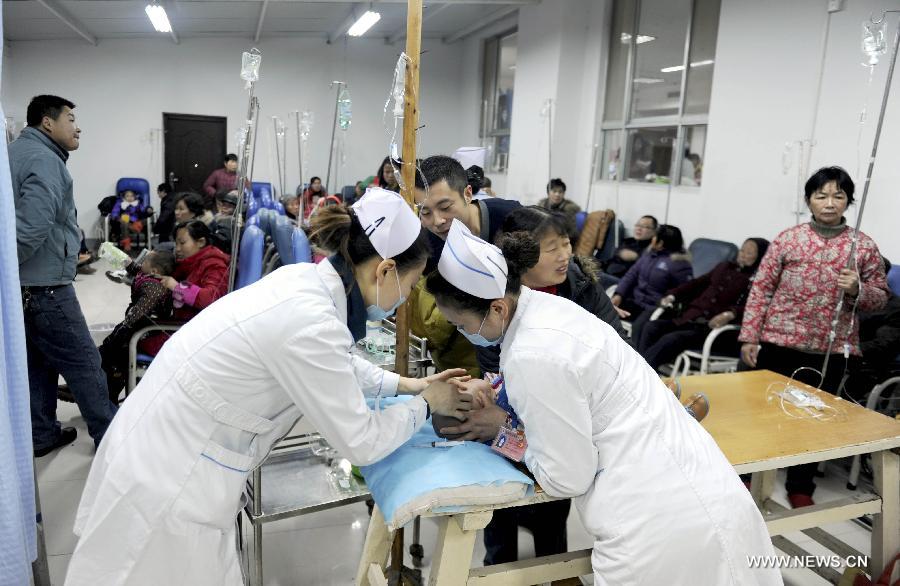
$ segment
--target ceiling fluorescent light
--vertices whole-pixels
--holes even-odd
[[[153,25],[156,31],[163,33],[168,33],[173,31],[164,7],[156,4],[149,4],[145,7],[145,11]]]
[[[639,84],[651,84],[664,82],[664,79],[658,78],[634,77],[634,83]]]
[[[372,11],[367,11],[349,28],[347,35],[354,37],[359,37],[366,33],[373,25],[379,21],[381,17],[380,13]]]
[[[704,60],[697,62],[692,62],[690,65],[692,68],[711,65],[714,63],[714,60]],[[660,71],[664,73],[676,72],[684,70],[684,66],[680,65],[679,66],[675,66],[663,68]]]
[[[656,37],[649,35],[644,35],[638,34],[636,43],[641,44],[649,42],[656,40]],[[631,39],[631,34],[627,33],[622,33],[620,38],[622,44],[626,44],[630,43]]]

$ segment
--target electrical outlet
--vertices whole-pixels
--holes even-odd
[[[844,4],[843,0],[828,0],[828,12],[832,13],[834,12],[838,12],[843,10],[843,4]]]

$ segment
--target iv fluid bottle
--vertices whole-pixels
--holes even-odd
[[[346,130],[350,128],[352,115],[351,108],[351,100],[349,90],[345,87],[340,90],[338,101],[338,119],[341,130]]]

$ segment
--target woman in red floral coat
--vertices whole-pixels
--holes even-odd
[[[839,294],[843,294],[844,300],[831,349],[832,355],[824,382],[817,373],[800,371],[794,378],[836,394],[849,362],[860,356],[858,324],[853,312],[878,310],[887,301],[887,287],[883,265],[877,245],[870,237],[860,232],[851,269],[846,269],[855,231],[847,225],[843,214],[853,201],[854,185],[848,174],[840,167],[826,167],[817,171],[805,184],[805,198],[812,215],[811,221],[785,230],[772,242],[758,270],[747,302],[740,336],[742,361],[751,367],[771,370],[790,377],[800,367],[810,367],[821,371],[829,344],[830,333]],[[815,488],[813,480],[817,463],[789,467],[786,486],[789,500],[794,508],[814,504],[811,497]]]

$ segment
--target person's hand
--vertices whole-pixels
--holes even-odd
[[[462,391],[472,395],[473,399],[473,409],[481,409],[489,405],[494,403],[493,392],[490,384],[485,379],[471,379],[471,377],[462,377],[466,380],[460,379],[452,379],[448,381]]]
[[[618,251],[618,255],[621,260],[628,262],[632,262],[636,261],[639,257],[638,253],[629,249],[622,248]]]
[[[437,381],[430,384],[420,395],[428,403],[433,414],[443,415],[453,417],[461,421],[465,421],[472,406],[472,395],[462,392],[456,387],[447,382]]]
[[[173,292],[179,283],[173,277],[169,276],[162,276],[160,279],[161,284],[169,290]]]
[[[838,280],[838,285],[840,289],[850,296],[854,297],[858,295],[859,291],[859,280],[856,272],[846,268],[841,270]]]
[[[723,326],[731,322],[735,317],[734,313],[730,311],[725,311],[713,317],[708,323],[710,329],[715,329]]]
[[[626,319],[631,316],[631,313],[623,309],[614,306],[614,308],[620,319]]]
[[[757,366],[757,362],[759,350],[759,345],[752,343],[744,343],[741,348],[741,360],[749,366],[754,368]]]
[[[673,307],[675,300],[675,296],[670,294],[665,296],[660,300],[659,305],[664,308],[669,308]]]
[[[413,392],[419,392],[423,391],[431,384],[435,382],[444,382],[456,377],[467,377],[467,370],[460,368],[454,368],[445,370],[423,378],[417,379],[413,378],[409,379],[409,390]]]
[[[145,214],[149,216],[154,214],[155,213],[153,208],[152,207],[148,207],[145,211]]]
[[[614,294],[611,299],[612,304],[616,307],[619,307],[623,299],[621,295],[617,294]]]
[[[497,435],[501,426],[505,425],[507,418],[507,412],[495,404],[491,404],[483,408],[470,411],[465,422],[455,426],[442,428],[440,434],[449,436],[463,433],[457,440],[476,441],[486,441],[494,439]]]

